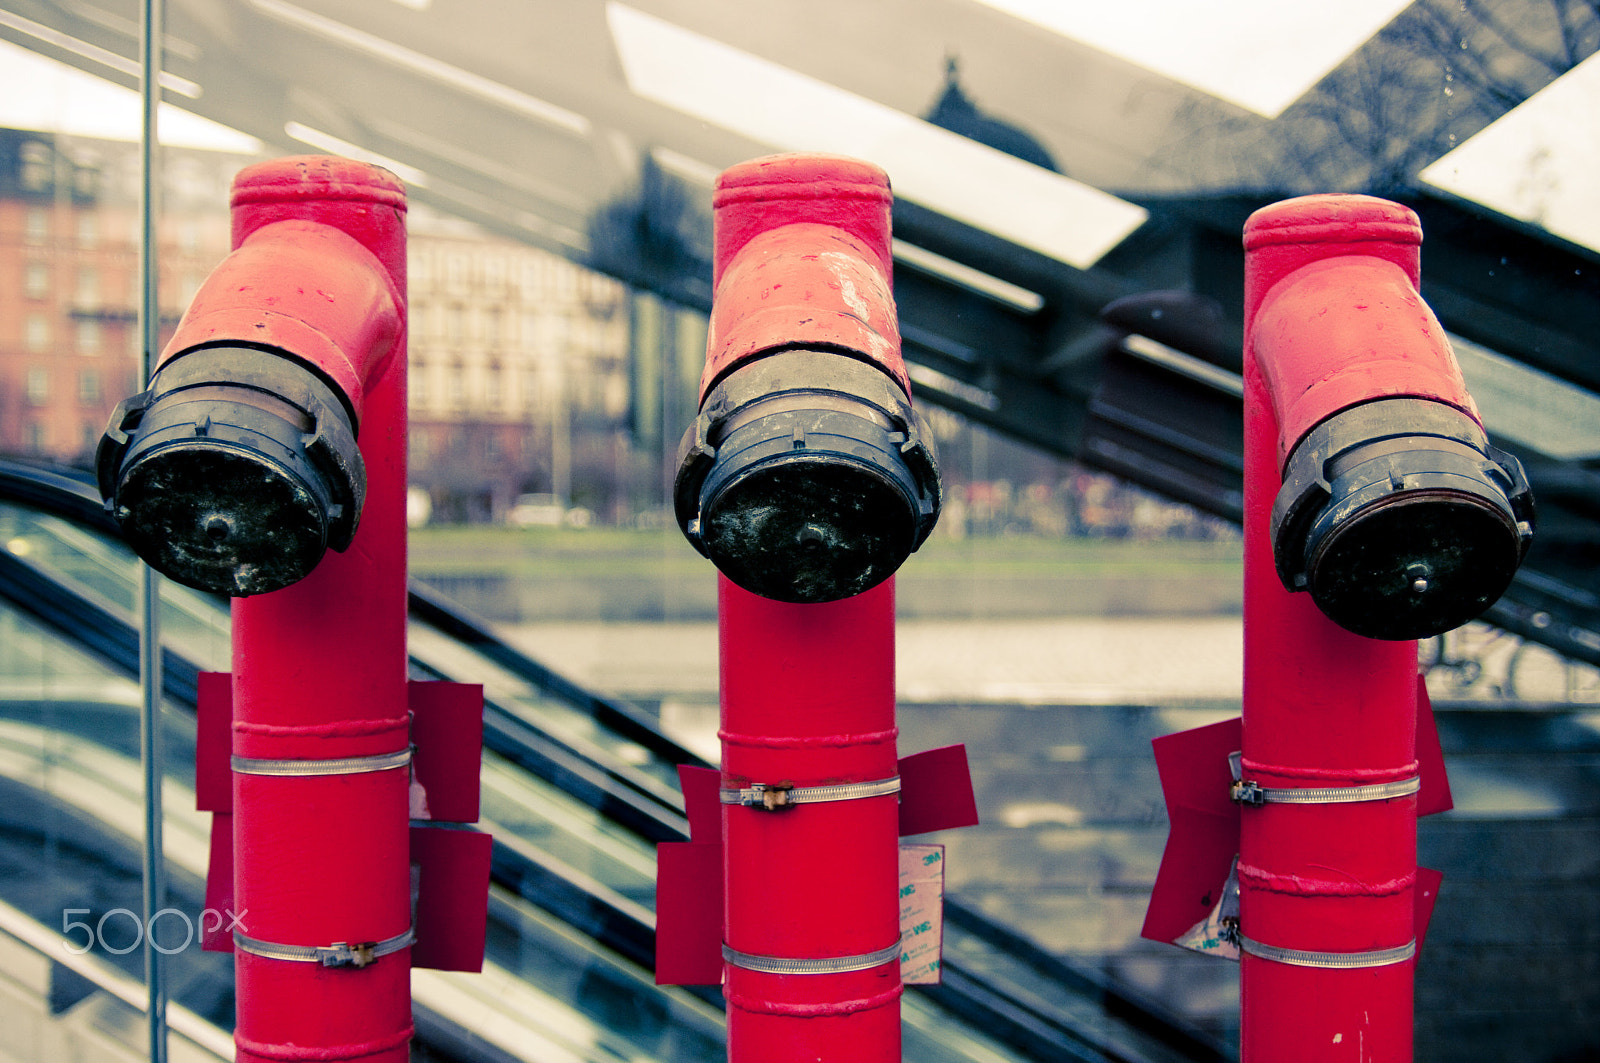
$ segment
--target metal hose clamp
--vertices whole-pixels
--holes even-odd
[[[395,752],[368,756],[327,759],[260,759],[235,756],[231,758],[231,768],[236,773],[269,776],[300,777],[355,774],[384,771],[406,766],[412,760],[413,746]]]
[[[1384,783],[1349,786],[1304,788],[1267,788],[1254,781],[1242,779],[1242,759],[1240,753],[1236,752],[1228,757],[1234,780],[1230,789],[1230,797],[1236,803],[1253,807],[1260,807],[1269,803],[1294,804],[1334,804],[1386,800],[1418,793],[1421,787],[1420,775]]]
[[[807,787],[795,787],[782,784],[754,783],[744,788],[724,788],[719,791],[721,804],[763,808],[774,811],[800,804],[853,800],[891,795],[899,792],[901,785],[900,777],[893,777],[874,781]]]
[[[1350,969],[1391,965],[1409,960],[1415,956],[1417,948],[1415,939],[1404,945],[1391,948],[1359,952],[1324,952],[1284,948],[1255,941],[1241,933],[1238,937],[1238,943],[1243,951],[1259,958],[1290,965],[1331,969]]]
[[[765,956],[741,952],[724,943],[722,949],[723,958],[729,963],[740,968],[761,973],[797,975],[845,973],[870,969],[897,959],[904,941],[898,940],[891,945],[870,953],[851,956],[812,958],[807,959]]]
[[[295,962],[312,962],[331,968],[347,967],[362,968],[385,956],[411,946],[415,941],[415,927],[382,941],[357,943],[337,942],[324,946],[299,946],[268,942],[253,938],[236,929],[233,933],[235,949],[266,958]]]

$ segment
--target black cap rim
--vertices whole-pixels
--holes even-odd
[[[1520,538],[1514,521],[1506,511],[1471,493],[1447,490],[1422,490],[1390,495],[1357,510],[1323,535],[1307,567],[1310,595],[1325,615],[1345,629],[1369,638],[1398,641],[1426,638],[1460,626],[1482,614],[1508,587],[1520,560]]]
[[[198,589],[239,597],[279,590],[302,579],[316,566],[326,550],[326,513],[314,493],[297,474],[253,450],[223,442],[195,440],[159,448],[138,455],[122,471],[115,497],[116,511],[129,544],[154,567],[173,580]]]
[[[787,455],[752,466],[723,484],[702,506],[701,541],[710,560],[734,583],[762,597],[796,604],[834,601],[865,592],[891,576],[913,551],[919,511],[897,483],[868,465],[814,453]]]

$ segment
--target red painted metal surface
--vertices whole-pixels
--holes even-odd
[[[1387,201],[1356,195],[1307,196],[1258,211],[1246,225],[1247,271],[1246,314],[1254,347],[1271,355],[1259,363],[1279,433],[1279,461],[1308,431],[1330,415],[1351,406],[1381,398],[1422,397],[1451,405],[1480,420],[1442,327],[1419,294],[1421,228],[1411,210]]]
[[[806,786],[885,779],[896,774],[892,579],[861,595],[831,603],[804,605],[765,600],[719,577],[723,786],[786,782]],[[764,956],[814,958],[868,954],[899,941],[898,870],[898,802],[891,796],[822,803],[775,812],[749,807],[723,806],[725,939],[737,951]],[[780,975],[726,966],[724,990],[728,1003],[730,1061],[887,1061],[900,1059],[899,953],[870,970],[839,974]]]
[[[719,179],[716,195],[715,297],[702,395],[732,366],[766,352],[799,346],[836,350],[870,361],[907,388],[890,286],[889,191],[887,176],[870,164],[831,156],[791,155],[759,159],[732,168]],[[719,576],[723,787],[756,783],[807,786],[882,780],[896,775],[893,579],[857,596],[821,604],[790,604],[758,597]],[[803,805],[779,811],[724,805],[724,936],[729,947],[745,954],[802,959],[867,955],[898,942],[898,801],[889,796]],[[778,975],[725,965],[730,1060],[769,1063],[884,1061],[900,1059],[899,956],[862,972]]]
[[[1268,526],[1285,456],[1304,433],[1332,413],[1369,399],[1416,395],[1474,411],[1439,325],[1417,294],[1421,229],[1412,211],[1398,205],[1362,196],[1312,196],[1259,210],[1246,225],[1244,776],[1272,789],[1395,782],[1416,775],[1416,642],[1371,640],[1346,632],[1324,616],[1308,595],[1286,592],[1275,570]],[[1404,946],[1414,938],[1417,797],[1324,805],[1273,804],[1243,810],[1239,868],[1242,934],[1267,945],[1321,952],[1362,952]],[[1414,961],[1346,970],[1293,966],[1247,953],[1242,958],[1242,1059],[1249,1061],[1411,1060]]]
[[[735,366],[776,349],[803,347],[848,353],[877,365],[909,394],[892,291],[890,216],[892,194],[885,172],[867,162],[827,155],[781,155],[759,158],[730,168],[719,177],[715,193],[714,301],[709,325],[707,362],[702,380],[701,397]]]
[[[321,156],[284,159],[249,167],[236,177],[232,199],[235,253],[202,286],[164,358],[179,357],[196,344],[245,343],[279,348],[312,365],[338,386],[358,419],[369,488],[355,539],[348,551],[328,554],[307,578],[283,590],[233,601],[233,755],[261,759],[327,759],[393,753],[408,745],[404,494],[406,418],[404,191],[389,173],[363,164]],[[381,941],[404,933],[411,924],[408,847],[408,772],[404,768],[358,774],[296,777],[233,774],[234,905],[250,938],[305,946]],[[238,1060],[406,1060],[411,1032],[408,949],[359,968],[333,968],[257,956],[236,951]]]

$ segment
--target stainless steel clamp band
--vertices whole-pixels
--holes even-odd
[[[903,942],[897,941],[890,946],[863,955],[808,959],[763,956],[741,952],[724,943],[722,949],[723,958],[730,964],[748,970],[763,973],[796,975],[845,973],[870,969],[892,961],[900,955]]]
[[[1267,788],[1254,781],[1242,779],[1242,760],[1239,753],[1233,753],[1229,759],[1234,781],[1230,790],[1230,797],[1236,803],[1256,807],[1271,803],[1294,804],[1332,804],[1384,800],[1418,793],[1421,787],[1420,775],[1385,783],[1349,786],[1302,788]]]
[[[260,759],[235,756],[231,758],[232,771],[254,775],[300,777],[353,774],[390,770],[410,764],[413,751],[411,747],[396,752],[369,756],[328,759]]]
[[[795,787],[757,783],[745,788],[720,789],[721,804],[761,807],[771,811],[799,804],[851,800],[883,796],[899,792],[901,785],[900,778],[896,776],[881,780],[823,786]]]
[[[402,950],[415,942],[415,928],[409,928],[403,933],[382,941],[358,943],[336,942],[326,946],[298,946],[267,942],[250,937],[238,930],[233,931],[234,948],[258,956],[286,961],[319,963],[325,967],[365,967],[383,956]]]
[[[1420,788],[1420,777],[1413,777],[1388,783],[1343,787],[1305,788],[1264,788],[1254,781],[1236,780],[1229,795],[1236,803],[1252,806],[1259,806],[1269,803],[1298,804],[1330,804],[1384,800],[1417,793]]]
[[[1322,952],[1283,948],[1255,941],[1241,933],[1238,937],[1238,943],[1242,951],[1266,960],[1299,966],[1334,969],[1350,969],[1391,965],[1409,960],[1415,956],[1417,948],[1415,939],[1405,945],[1386,949],[1361,952]]]

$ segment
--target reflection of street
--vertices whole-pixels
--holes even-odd
[[[1239,617],[1061,617],[976,620],[926,619],[902,620],[897,627],[897,691],[901,702],[1016,703],[1050,705],[1105,704],[1154,704],[1168,706],[1237,706],[1241,691],[1242,632]],[[637,700],[714,699],[717,687],[716,628],[714,623],[568,622],[505,625],[504,632],[540,660],[557,663],[570,678],[610,695]],[[1486,626],[1475,624],[1422,644],[1419,653],[1435,703],[1491,707],[1600,703],[1600,671]]]
[[[1241,630],[1239,618],[1070,618],[983,620],[904,620],[897,627],[897,687],[901,701],[950,701],[1094,704],[1110,702],[1237,703],[1240,693]],[[572,679],[616,696],[649,699],[675,695],[715,695],[717,679],[716,624],[564,623],[514,625],[504,630],[541,661],[557,662]]]
[[[1149,740],[1239,713],[1241,633],[1238,617],[1081,617],[980,621],[902,620],[897,635],[900,749],[909,753],[957,742],[967,745],[983,825],[929,837],[946,845],[948,890],[1058,955],[1100,968],[1227,1038],[1237,1036],[1237,966],[1138,938],[1168,828]],[[1479,1054],[1469,1031],[1491,1021],[1527,1037],[1532,1014],[1567,1041],[1600,1006],[1600,840],[1592,827],[1600,811],[1600,719],[1586,672],[1590,703],[1516,708],[1486,697],[1514,646],[1509,642],[1484,655],[1481,679],[1467,692],[1449,666],[1430,679],[1457,810],[1420,822],[1418,859],[1446,876],[1418,971],[1418,1059],[1544,1058],[1514,1051]],[[577,623],[518,625],[506,632],[529,652],[590,686],[656,708],[672,736],[711,758],[718,752],[715,624]],[[1516,686],[1550,699],[1569,684],[1565,663],[1529,649],[1517,662]],[[1474,630],[1452,637],[1447,661],[1471,652],[1489,637]]]

